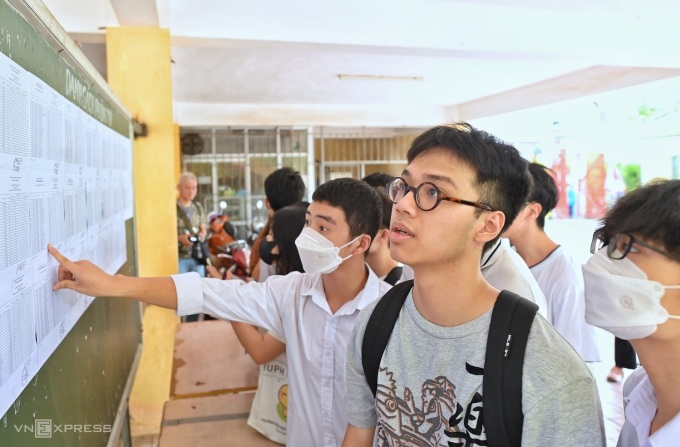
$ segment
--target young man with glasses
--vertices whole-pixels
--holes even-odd
[[[618,447],[664,446],[677,445],[680,434],[680,388],[677,383],[680,369],[680,180],[667,180],[648,184],[620,198],[606,215],[594,236],[591,250],[594,254],[583,267],[586,303],[586,321],[610,332],[619,338],[630,341],[639,357],[641,365],[625,382],[623,392],[626,419],[618,441]]]
[[[367,323],[376,304],[369,305],[359,316],[348,345],[347,375],[349,425],[343,447],[380,445],[459,446],[489,445],[482,411],[483,371],[492,311],[500,292],[488,284],[481,274],[480,261],[483,252],[494,243],[524,203],[531,187],[526,164],[515,148],[467,124],[432,128],[415,139],[407,155],[408,164],[402,175],[391,182],[388,191],[394,203],[391,224],[391,253],[396,260],[411,266],[414,272],[413,286],[404,303],[380,361],[375,398],[368,384],[362,363],[362,346]],[[601,411],[595,382],[580,357],[544,318],[537,315],[531,324],[522,370],[522,413],[521,446],[603,446],[605,442]]]

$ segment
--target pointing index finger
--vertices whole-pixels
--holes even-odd
[[[58,251],[55,247],[50,244],[49,243],[47,248],[49,253],[56,259],[58,263],[65,266],[68,265],[72,264],[71,261]]]

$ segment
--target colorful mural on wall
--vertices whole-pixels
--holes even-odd
[[[551,214],[551,218],[580,218],[597,219],[603,217],[608,207],[627,192],[637,188],[641,183],[641,166],[637,164],[629,164],[617,163],[606,158],[605,154],[599,153],[570,155],[568,149],[561,149],[556,157],[552,160],[552,164],[547,164],[551,169],[559,191],[559,200],[558,204]]]

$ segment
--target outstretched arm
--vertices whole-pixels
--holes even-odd
[[[110,275],[89,261],[81,261],[73,262],[61,254],[55,247],[48,245],[48,252],[59,262],[58,277],[58,282],[53,286],[53,290],[68,289],[94,297],[103,296],[129,298],[171,309],[177,309],[177,294],[174,282],[170,277],[160,278],[139,278],[120,275]]]
[[[257,327],[246,323],[232,321],[232,326],[239,340],[248,353],[259,366],[274,359],[285,351],[286,345],[268,333],[263,335],[259,331]]]

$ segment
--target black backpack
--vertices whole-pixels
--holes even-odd
[[[530,329],[538,309],[536,304],[504,289],[495,303],[491,319],[486,349],[482,391],[483,411],[482,415],[489,447],[520,446],[523,426],[522,397],[522,372],[526,345]],[[362,362],[365,377],[375,397],[377,388],[377,380],[380,362],[404,302],[413,286],[413,279],[398,284],[391,289],[380,299],[368,321],[362,344]]]

